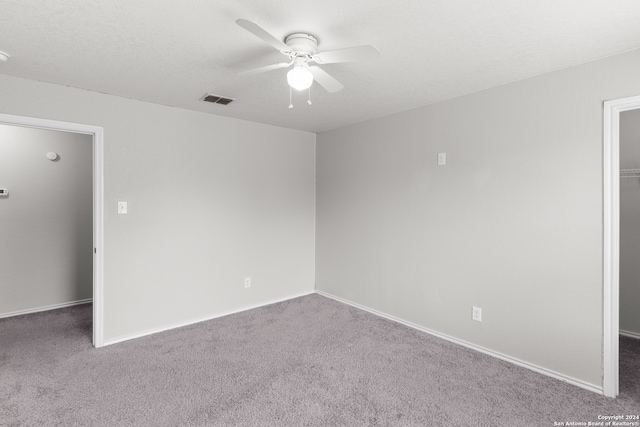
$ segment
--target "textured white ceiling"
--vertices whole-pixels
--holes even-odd
[[[11,60],[0,64],[0,73],[76,87],[183,108],[315,132],[324,131],[530,77],[640,47],[640,0],[407,0],[396,2],[385,0],[216,0],[0,0],[0,49],[11,54]],[[294,93],[294,109],[288,109],[289,95],[285,69],[254,76],[238,76],[237,71],[282,61],[285,57],[234,23],[239,18],[251,19],[280,39],[297,30],[317,35],[320,51],[372,43],[382,52],[378,60],[364,63],[328,64],[322,67],[346,86],[341,92],[330,94],[314,84],[311,93],[313,106],[306,105],[306,93]],[[207,91],[238,99],[227,107],[198,101]]]

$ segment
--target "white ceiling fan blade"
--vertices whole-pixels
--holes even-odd
[[[315,81],[326,90],[331,93],[340,91],[345,87],[337,80],[325,71],[320,68],[316,66],[313,66],[308,68],[313,76]]]
[[[289,51],[290,49],[285,43],[279,40],[265,30],[257,24],[251,21],[243,19],[239,19],[235,22],[241,27],[250,32],[262,40],[275,48],[280,51]]]
[[[322,52],[317,53],[313,56],[313,60],[321,64],[362,61],[378,58],[380,53],[374,46],[368,45],[359,46]]]
[[[274,64],[244,71],[237,73],[240,75],[254,75],[274,70],[289,67],[292,63],[293,62],[286,63],[288,62],[284,62],[280,63]]]

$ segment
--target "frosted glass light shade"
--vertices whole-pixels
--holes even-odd
[[[295,67],[287,73],[287,80],[289,85],[293,88],[297,90],[303,90],[308,88],[312,85],[313,81],[313,76],[309,70],[305,67]]]

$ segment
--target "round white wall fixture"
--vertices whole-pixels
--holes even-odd
[[[58,157],[57,153],[53,152],[48,152],[47,151],[46,156],[49,160],[53,161],[57,159],[58,159]]]

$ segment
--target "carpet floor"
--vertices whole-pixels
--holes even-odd
[[[621,337],[621,393],[618,399],[610,399],[387,320],[313,293],[304,297],[97,349],[91,346],[92,305],[83,305],[0,320],[0,425],[5,426],[547,426],[598,421],[598,416],[640,414],[640,340]]]

